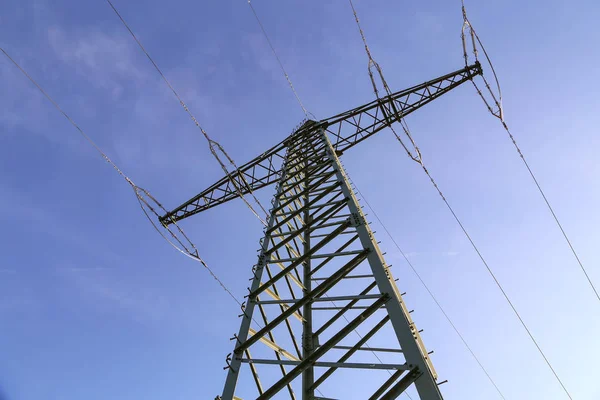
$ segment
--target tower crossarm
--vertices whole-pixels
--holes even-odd
[[[465,82],[482,73],[480,64],[478,63],[435,79],[389,95],[319,122],[326,126],[326,130],[335,149],[340,154],[404,117],[415,111]]]
[[[482,73],[481,64],[477,63],[432,80],[392,94],[326,119],[319,121],[307,121],[283,141],[232,172],[192,198],[160,218],[161,223],[168,224],[178,221],[246,194],[269,185],[277,181],[280,175],[286,148],[299,137],[318,133],[321,129],[325,129],[337,153],[340,154],[465,82]]]

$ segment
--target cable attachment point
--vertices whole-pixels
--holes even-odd
[[[493,74],[498,92],[496,95],[484,75],[482,73],[481,77],[492,101],[490,101],[484,96],[474,80],[471,81],[488,110],[492,115],[500,120],[502,125],[531,177],[557,225],[568,245],[585,277],[599,302],[600,300],[600,294],[590,277],[556,214],[545,193],[528,163],[509,128],[505,121],[502,103],[502,94],[498,78],[491,61],[480,39],[475,31],[469,23],[469,25],[476,40],[484,54]],[[570,396],[568,392],[558,377],[556,373],[554,373],[564,390]],[[466,13],[464,10],[464,0],[463,1],[463,13],[466,20]],[[549,362],[547,362],[551,369]]]
[[[134,192],[139,203],[140,207],[147,218],[155,229],[170,245],[183,254],[201,263],[206,267],[207,266],[200,256],[198,250],[194,244],[185,233],[172,216],[161,219],[161,215],[167,215],[167,211],[163,205],[146,190],[136,185],[132,185]],[[159,221],[159,225],[155,223],[155,219]]]
[[[239,318],[243,316],[247,318],[249,318],[249,316],[246,312],[245,310],[246,306],[246,302],[243,302],[240,306],[242,313],[243,314],[239,314],[238,317]]]
[[[232,372],[237,372],[236,370],[232,368],[231,363],[232,358],[231,357],[232,353],[229,353],[226,357],[226,362],[227,366],[222,368],[224,369],[223,370],[231,369]]]
[[[402,146],[406,152],[409,157],[414,161],[423,166],[423,161],[422,154],[419,148],[413,138],[409,128],[405,120],[397,117],[405,135],[410,141],[415,152],[414,155],[405,144],[401,137],[398,135],[392,125],[390,123],[390,128],[397,140]]]
[[[356,227],[360,225],[364,225],[366,223],[365,222],[364,218],[357,213],[353,213],[349,216],[348,220],[349,219],[351,226]]]
[[[463,21],[463,25],[461,31],[461,37],[463,49],[463,55],[465,62],[465,66],[469,66],[469,58],[467,48],[467,43],[465,31],[467,31],[471,39],[472,50],[475,60],[478,61],[478,51],[476,43],[476,38],[475,33],[471,24],[468,19],[463,0],[462,7]]]
[[[497,94],[492,88],[485,76],[481,72],[481,77],[488,92],[491,100],[486,99],[473,79],[470,79],[491,114],[502,121],[504,120],[502,104],[502,94],[498,78],[493,65],[487,52],[482,42],[468,18],[464,2],[464,0],[462,0],[463,25],[461,31],[461,37],[463,49],[463,56],[465,60],[465,65],[469,65],[469,58],[467,48],[466,30],[471,39],[472,53],[475,59],[476,64],[480,66],[479,57],[479,48],[483,52],[485,59],[491,70],[494,78]]]
[[[251,269],[253,277],[249,278],[249,281],[252,281],[259,278],[258,274],[257,276],[257,271],[259,267],[256,263],[255,265],[253,265]]]

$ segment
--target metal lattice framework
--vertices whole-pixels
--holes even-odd
[[[161,218],[165,224],[180,220],[275,182],[276,192],[263,237],[258,261],[252,269],[253,275],[233,353],[228,358],[227,379],[220,400],[282,398],[310,400],[339,398],[340,387],[357,382],[353,398],[395,399],[413,384],[421,400],[443,399],[436,382],[437,376],[421,338],[349,183],[339,158],[343,152],[452,89],[481,73],[480,65],[476,64],[322,121],[308,121],[283,141]],[[370,353],[376,353],[381,362],[373,364]]]
[[[303,127],[278,144],[242,166],[228,176],[224,177],[208,188],[164,216],[161,220],[167,223],[184,219],[192,215],[239,197],[239,192],[236,187],[241,188],[243,195],[274,183],[280,178],[282,164],[287,147],[308,130],[316,134],[322,127],[329,134],[334,148],[340,154],[451,90],[481,73],[481,66],[477,63],[473,65],[390,95],[337,115]]]

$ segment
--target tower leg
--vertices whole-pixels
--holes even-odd
[[[421,375],[415,382],[416,387],[421,399],[428,400],[443,399],[435,380],[433,367],[414,323],[396,285],[390,269],[387,266],[364,214],[350,185],[344,169],[341,164],[326,134],[322,132],[324,139],[328,146],[328,156],[336,166],[336,175],[338,179],[342,183],[341,187],[344,194],[348,199],[348,206],[356,225],[356,229],[363,247],[369,250],[368,261],[380,292],[389,296],[391,300],[385,304],[393,327],[404,354],[406,361],[411,368],[416,367]]]
[[[303,308],[303,316],[304,320],[302,338],[303,346],[303,360],[312,354],[314,347],[313,337],[312,302],[307,302]],[[314,400],[314,391],[313,387],[314,381],[314,367],[311,366],[302,373],[302,400]],[[310,178],[309,171],[310,165],[307,160],[304,165],[305,172],[304,175],[304,193],[303,197],[304,205],[304,212],[303,218],[306,225],[310,226],[311,215],[309,207],[310,195],[308,188],[310,183]],[[305,295],[312,290],[311,269],[311,258],[309,257],[303,263],[303,283],[304,287],[303,294]],[[310,232],[310,228],[304,232],[304,243],[303,254],[309,253],[311,248]],[[307,144],[311,143],[307,141]]]

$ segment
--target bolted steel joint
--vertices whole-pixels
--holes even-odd
[[[349,218],[352,227],[353,226],[355,227],[358,226],[366,224],[364,219],[360,214],[356,213],[352,213]]]

